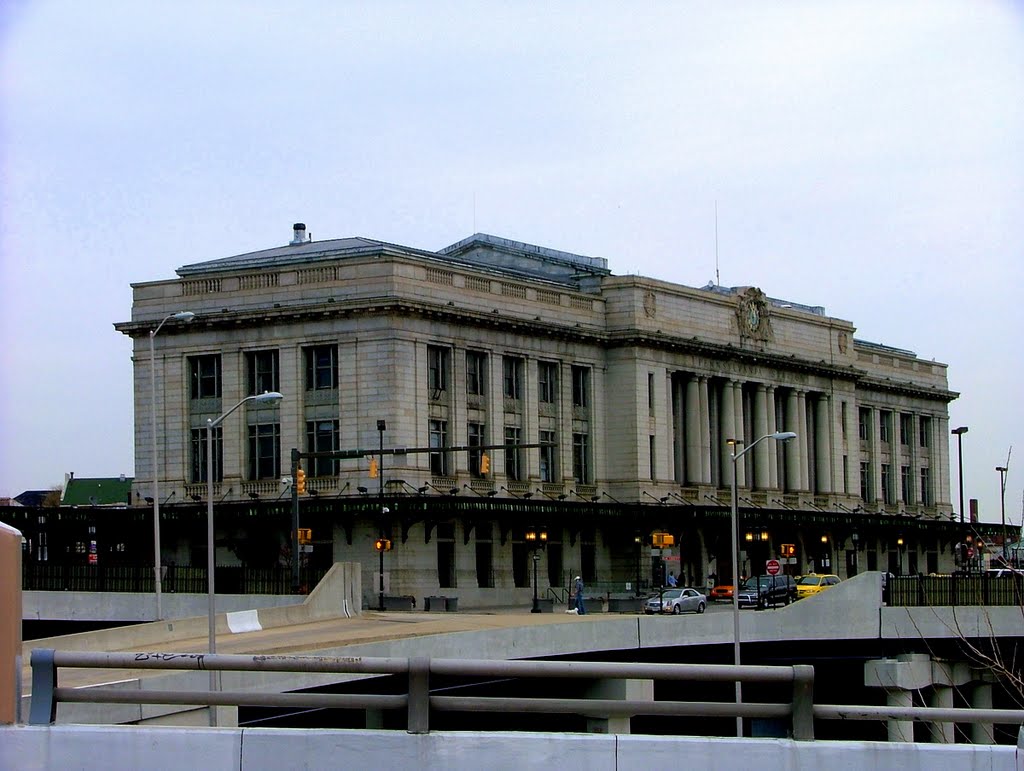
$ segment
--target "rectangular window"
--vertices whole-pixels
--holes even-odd
[[[522,479],[522,468],[521,455],[522,451],[517,449],[505,449],[505,472],[508,479],[518,481]],[[507,445],[521,443],[521,429],[507,425],[504,430],[504,443]]]
[[[872,501],[870,481],[870,463],[861,461],[860,466],[860,499],[866,503]]]
[[[591,481],[589,453],[589,435],[581,433],[573,433],[573,445],[572,450],[573,472],[574,478],[577,483],[587,484]]]
[[[503,359],[503,394],[506,399],[520,399],[522,392],[522,382],[523,362],[523,358],[505,356]]]
[[[847,401],[841,401],[841,434],[844,440],[847,436]]]
[[[484,353],[475,351],[466,351],[466,392],[470,395],[478,395],[483,396],[486,392],[486,356]]]
[[[892,413],[887,411],[879,411],[879,421],[880,441],[883,443],[889,443],[891,435],[891,423]]]
[[[551,483],[555,482],[557,473],[556,460],[556,446],[543,446],[539,449],[540,469],[540,477],[542,482]],[[541,430],[539,433],[539,441],[542,443],[549,443],[554,444],[556,435],[554,431]]]
[[[190,399],[221,398],[221,360],[218,354],[189,357],[190,385]]]
[[[448,446],[447,427],[447,422],[442,420],[429,420],[429,448],[444,448]],[[429,454],[431,474],[436,477],[449,476],[449,458],[447,452],[432,452]]]
[[[280,425],[275,423],[249,425],[248,430],[249,444],[248,467],[248,479],[253,480],[272,479],[280,477]]]
[[[651,435],[649,438],[649,479],[654,480],[656,479],[656,464],[655,441],[655,436]]]
[[[930,470],[929,468],[922,468],[920,471],[920,478],[921,482],[920,499],[922,504],[926,506],[930,506],[933,504],[931,487]]]
[[[481,461],[482,451],[477,448],[484,444],[485,424],[472,422],[467,425],[468,431],[468,444],[471,449],[468,452],[469,471],[471,476],[478,478],[484,476],[481,471]]]
[[[903,413],[901,413],[899,418],[900,422],[900,444],[905,446],[910,444],[912,433],[912,415]]]
[[[859,408],[859,437],[861,441],[868,441],[871,439],[870,432],[870,422],[871,410],[868,408]]]
[[[190,438],[191,449],[190,453],[191,467],[190,481],[194,483],[206,483],[208,479],[208,462],[206,428],[195,428],[191,429]],[[223,478],[223,459],[222,426],[215,426],[213,430],[213,456],[214,466],[213,470],[214,482],[220,482]]]
[[[557,366],[554,362],[538,362],[538,399],[540,403],[554,404],[557,400]]]
[[[572,376],[572,391],[573,407],[585,408],[589,406],[589,378],[590,372],[589,368],[581,366],[572,366],[571,370]]]
[[[279,383],[279,363],[277,350],[268,350],[264,351],[255,351],[246,353],[248,373],[248,395],[256,395],[268,392],[276,392],[280,390]]]
[[[654,386],[655,378],[654,373],[648,373],[647,384],[647,398],[649,415],[654,415],[655,409],[655,401]]]
[[[919,418],[919,443],[922,448],[926,448],[930,446],[931,432],[931,418],[923,416]]]
[[[913,504],[912,493],[912,481],[910,471],[910,467],[905,465],[900,468],[901,484],[901,497],[903,502],[907,504]]]
[[[337,356],[337,347],[333,345],[311,346],[304,349],[305,367],[305,388],[310,391],[321,390],[334,390],[338,388]]]
[[[450,349],[439,346],[428,346],[427,350],[428,370],[428,389],[431,393],[432,398],[440,398],[441,393],[447,390],[448,377],[450,358]]]
[[[306,422],[307,452],[336,452],[340,449],[339,430],[339,420],[316,420]],[[315,477],[328,476],[336,476],[339,472],[339,460],[330,458],[312,458],[309,463],[310,474]]]
[[[893,504],[893,499],[892,488],[891,469],[890,464],[881,464],[881,476],[882,496],[884,504]]]

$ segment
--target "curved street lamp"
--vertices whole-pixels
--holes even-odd
[[[777,441],[786,441],[796,438],[796,432],[785,431],[768,434],[760,437],[737,453],[737,446],[743,443],[742,440],[732,439],[726,441],[732,448],[731,458],[732,464],[731,495],[730,505],[731,513],[731,526],[733,597],[733,631],[734,665],[739,666],[741,662],[740,647],[739,598],[739,575],[738,566],[739,554],[738,531],[738,500],[737,463],[740,458],[765,439],[773,439]],[[742,690],[741,683],[738,678],[735,683],[735,694],[737,706],[742,704]],[[736,716],[737,737],[743,737],[743,716]]]
[[[154,343],[154,338],[169,320],[189,322],[196,316],[193,312],[184,311],[166,315],[155,328],[149,332],[151,402],[150,406],[151,420],[153,487],[154,563],[156,614],[156,620],[162,620],[162,567],[160,537],[160,519],[159,466],[158,457],[156,395],[156,369]]]
[[[214,427],[218,426],[231,414],[244,404],[251,401],[264,406],[275,406],[284,398],[280,392],[265,392],[246,397],[215,419],[207,419],[207,541],[208,554],[207,558],[208,582],[208,645],[210,654],[216,654],[215,617],[215,583],[214,579],[215,557],[213,499],[214,462],[212,432]],[[210,692],[217,691],[217,671],[210,670]],[[210,705],[210,725],[216,725],[216,711],[213,705]]]

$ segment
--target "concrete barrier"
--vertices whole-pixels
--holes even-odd
[[[188,728],[128,726],[20,726],[0,728],[0,768],[39,771],[94,768],[213,769],[256,771],[289,768],[405,768],[477,771],[483,765],[491,771],[518,771],[527,768],[652,769],[684,764],[689,767],[722,769],[779,768],[844,769],[848,771],[930,771],[941,767],[972,771],[1014,771],[1017,767],[1015,746],[921,744],[843,741],[798,742],[786,739],[729,738],[506,732],[438,732],[417,735],[398,731],[250,728]]]
[[[67,650],[100,651],[121,650],[143,650],[156,646],[166,649],[175,640],[208,636],[208,616],[195,616],[188,618],[155,622],[34,640],[18,643],[22,655],[27,662],[33,648],[57,647]],[[259,627],[264,629],[303,623],[325,618],[360,615],[361,576],[359,563],[335,563],[321,581],[301,603],[281,607],[263,608],[256,611]],[[217,613],[215,624],[217,635],[233,633],[227,613]],[[15,584],[20,587],[20,569]],[[19,534],[18,553],[20,559],[20,538]],[[20,622],[14,625],[20,631]]]
[[[21,595],[21,563],[22,533],[0,522],[0,724],[11,724],[19,719],[22,644],[21,635],[22,602]]]

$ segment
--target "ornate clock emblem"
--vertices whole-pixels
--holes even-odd
[[[760,312],[756,305],[752,303],[747,306],[747,326],[750,332],[757,332],[761,322]]]
[[[756,288],[750,287],[739,293],[736,311],[738,324],[741,337],[749,337],[764,341],[770,340],[772,336],[769,312],[769,303],[763,292]]]

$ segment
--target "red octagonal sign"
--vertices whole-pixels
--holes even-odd
[[[771,559],[766,561],[765,567],[767,575],[773,576],[778,575],[781,571],[781,566],[779,561],[775,559]]]

